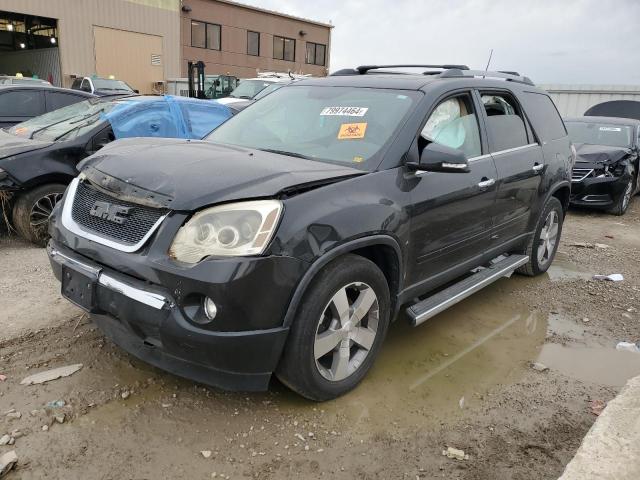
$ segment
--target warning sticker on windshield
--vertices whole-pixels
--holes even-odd
[[[359,139],[364,138],[367,126],[367,123],[349,123],[347,124],[342,124],[339,131],[337,139]]]
[[[322,110],[320,114],[322,116],[348,116],[363,117],[369,109],[365,107],[352,107],[327,107]]]
[[[621,128],[617,127],[599,127],[599,130],[602,131],[621,132],[622,130]]]

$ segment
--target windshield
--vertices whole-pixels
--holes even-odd
[[[365,88],[304,86],[291,86],[272,93],[226,122],[208,136],[206,140],[320,160],[350,164],[363,164],[373,157],[401,126],[420,94],[416,92]]]
[[[257,101],[258,100],[288,84],[282,83],[273,83],[259,92],[253,99]]]
[[[583,122],[567,121],[565,123],[570,137],[573,142],[577,144],[583,143],[587,144],[629,148],[632,146],[632,127],[624,125],[609,124],[603,123],[587,123]]]
[[[119,80],[113,80],[96,78],[91,80],[92,81],[96,90],[104,90],[123,91],[130,92],[134,91],[124,82]]]
[[[64,137],[66,133],[74,132],[74,137],[84,132],[100,119],[99,113],[109,111],[116,105],[116,101],[97,102],[94,100],[86,100],[53,111],[18,124],[12,127],[8,131],[12,134],[23,137],[52,141],[56,140],[69,139]]]
[[[273,83],[261,80],[244,80],[231,92],[230,97],[246,99],[252,99],[260,92],[267,87]]]

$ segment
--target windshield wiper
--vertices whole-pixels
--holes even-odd
[[[267,152],[272,153],[289,156],[299,158],[310,160],[314,158],[309,156],[295,152],[292,152],[274,149],[263,148],[259,148],[257,149],[263,151]]]
[[[62,134],[54,138],[54,141],[57,141],[63,137],[64,137],[73,131],[79,128],[90,125],[95,122],[88,122],[84,124],[80,125],[75,125],[81,122],[97,115],[104,112],[104,107],[92,113],[85,115],[79,119],[69,122],[69,125],[74,124],[75,126]]]

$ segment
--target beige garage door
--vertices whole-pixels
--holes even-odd
[[[94,26],[94,37],[96,68],[96,74],[104,78],[112,75],[126,82],[141,93],[153,93],[153,83],[164,80],[162,37],[158,36],[102,27]]]

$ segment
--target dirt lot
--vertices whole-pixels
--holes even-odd
[[[548,274],[534,279],[516,276],[502,280],[414,330],[401,318],[393,325],[380,358],[362,385],[348,396],[317,405],[297,397],[275,382],[269,393],[248,395],[218,392],[175,377],[141,363],[107,342],[79,311],[60,298],[43,251],[6,238],[0,245],[0,371],[8,379],[0,384],[0,435],[19,429],[23,434],[13,446],[0,446],[0,454],[15,448],[20,463],[9,479],[109,479],[310,478],[366,479],[385,478],[536,479],[557,478],[595,419],[589,402],[610,400],[629,377],[640,374],[640,354],[615,351],[616,342],[640,340],[640,198],[624,217],[576,211],[568,216],[558,258]],[[21,386],[20,379],[35,372],[78,362],[85,366],[75,375],[43,385]],[[593,274],[623,273],[625,281],[617,283],[591,280]],[[441,454],[449,445],[466,451],[467,460],[448,459]],[[530,362],[541,362],[550,368],[543,372],[531,369]],[[48,402],[64,400],[64,407],[47,407]],[[21,413],[20,419],[4,416],[11,409]],[[200,451],[212,451],[208,459]],[[64,414],[64,423],[54,420]]]

